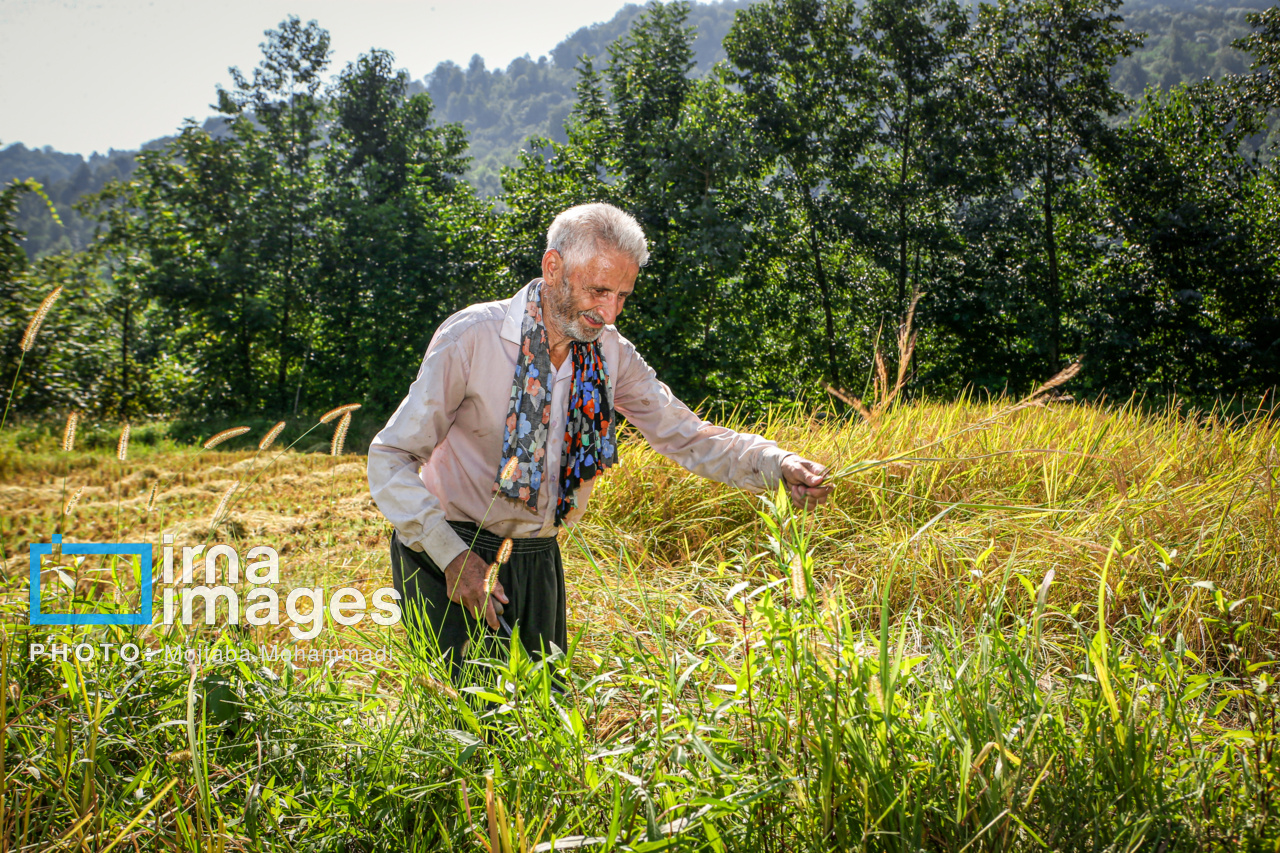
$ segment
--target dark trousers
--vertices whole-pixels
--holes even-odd
[[[485,623],[466,612],[464,607],[448,598],[444,572],[424,553],[409,549],[394,532],[390,541],[393,587],[400,593],[404,624],[412,642],[423,644],[430,653],[439,652],[448,660],[453,680],[461,680],[464,660],[504,656],[506,639],[498,637]],[[514,539],[511,557],[499,570],[498,578],[510,603],[504,605],[503,619],[518,633],[523,647],[535,661],[552,651],[551,645],[567,650],[566,600],[563,566],[556,537]],[[448,522],[476,555],[491,564],[495,559],[502,539],[469,523]]]

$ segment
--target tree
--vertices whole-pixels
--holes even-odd
[[[326,218],[334,224],[322,253],[320,275],[327,284],[316,297],[317,325],[314,378],[308,382],[309,393],[326,402],[359,398],[378,411],[389,411],[401,399],[435,327],[452,312],[493,293],[491,281],[495,262],[489,249],[490,217],[469,187],[458,180],[466,167],[465,136],[458,124],[435,125],[431,100],[426,94],[408,95],[409,78],[387,51],[372,51],[346,66],[329,93],[334,124],[324,162]]]
[[[1002,0],[997,4],[982,3],[979,7],[976,48],[978,68],[984,69],[991,100],[1014,135],[1019,155],[1008,162],[1015,168],[1014,184],[1025,188],[1036,200],[1039,217],[1038,240],[1044,255],[1040,286],[1049,328],[1044,347],[1046,368],[1058,369],[1063,342],[1062,322],[1066,306],[1058,217],[1084,174],[1084,155],[1108,134],[1106,119],[1122,110],[1126,99],[1110,85],[1110,68],[1142,41],[1140,35],[1123,30],[1116,0]]]
[[[321,122],[324,106],[321,92],[331,52],[329,34],[314,21],[304,24],[292,15],[275,30],[266,31],[267,41],[261,45],[265,56],[249,80],[236,68],[229,69],[235,85],[235,91],[218,90],[218,110],[229,117],[231,128],[242,146],[255,183],[261,191],[246,199],[254,208],[250,216],[261,227],[255,273],[265,279],[276,326],[276,409],[286,411],[289,404],[287,385],[293,365],[298,361],[300,374],[313,347],[312,308],[318,284],[315,279],[318,243],[324,224],[320,216],[320,186],[314,149],[323,141]]]
[[[839,321],[843,273],[840,268],[848,256],[849,240],[863,239],[868,230],[864,192],[869,180],[868,147],[877,132],[876,117],[869,105],[874,79],[869,59],[857,49],[857,19],[855,6],[846,0],[772,0],[740,11],[724,45],[734,68],[734,81],[746,95],[746,107],[768,156],[778,165],[764,183],[789,215],[775,219],[775,248],[813,281],[819,302],[825,363],[821,372],[836,385],[843,382],[850,347],[840,345],[847,336]]]

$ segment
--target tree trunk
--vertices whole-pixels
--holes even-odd
[[[904,127],[902,134],[901,161],[898,190],[898,216],[899,264],[897,290],[897,303],[900,319],[905,319],[908,271],[909,240],[907,227],[908,211],[908,202],[906,188],[907,183],[911,142],[911,119],[912,97],[909,80],[907,86],[907,100],[903,115]]]

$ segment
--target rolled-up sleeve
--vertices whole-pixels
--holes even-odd
[[[417,376],[407,395],[386,425],[373,440],[368,451],[368,481],[374,501],[408,547],[425,553],[442,569],[468,547],[448,524],[442,506],[420,477],[419,470],[446,435],[465,396],[470,366],[466,346],[444,328],[431,341]]]
[[[635,427],[654,449],[694,473],[706,478],[756,492],[775,489],[781,478],[781,461],[791,454],[772,441],[755,434],[743,433],[708,423],[691,410],[671,392],[668,386],[657,379],[655,372],[624,337],[620,339],[618,372],[614,380],[614,407]]]

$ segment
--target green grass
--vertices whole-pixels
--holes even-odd
[[[275,544],[282,554],[282,586],[389,586],[385,523],[368,501],[362,458],[288,453],[267,470],[252,451],[258,432],[198,456],[163,444],[131,463],[106,454],[3,448],[6,654],[0,721],[5,728],[0,847],[9,850],[517,850],[586,835],[596,850],[1280,850],[1274,612],[1280,578],[1280,428],[1265,416],[1246,421],[1145,414],[1133,407],[1039,406],[1005,414],[984,430],[961,431],[1001,410],[998,402],[892,408],[874,427],[786,413],[751,429],[845,471],[830,505],[809,515],[693,477],[633,440],[595,493],[587,520],[561,537],[569,582],[571,648],[538,666],[519,655],[481,667],[482,682],[460,693],[393,628],[365,632],[333,625],[315,644],[348,649],[394,647],[391,664],[217,664],[27,661],[27,644],[51,634],[156,648],[175,643],[268,647],[287,638],[286,626],[52,630],[26,628],[26,547],[62,523],[70,540],[157,541],[164,530],[184,544],[236,539]],[[241,480],[226,525],[210,531],[208,519],[227,485]],[[72,516],[61,515],[65,490],[87,487]],[[164,483],[151,513],[146,498],[155,481]],[[911,457],[887,459],[959,432]]]

